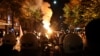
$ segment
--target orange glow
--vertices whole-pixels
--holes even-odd
[[[81,2],[81,0],[71,0],[71,2],[70,3],[74,5],[79,5]]]
[[[49,23],[45,23],[44,26],[44,27],[47,31],[48,34],[51,34],[52,33],[52,29],[50,28]]]
[[[52,29],[50,27],[50,21],[53,13],[50,7],[51,5],[47,2],[43,2],[41,6],[41,10],[43,14],[42,20],[43,18],[42,24],[43,22],[43,27],[45,28],[47,32],[45,34],[48,39],[49,39],[51,34],[52,34]]]
[[[47,32],[45,34],[48,39],[50,39],[50,36],[52,33],[53,32],[49,25],[50,25],[49,22],[44,22],[44,25],[43,25]]]
[[[50,34],[52,33],[52,29],[50,27],[48,30],[49,35]]]

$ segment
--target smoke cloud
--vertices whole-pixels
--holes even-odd
[[[28,6],[29,10],[30,10],[34,12],[35,11],[38,9],[41,9],[43,15],[42,20],[43,18],[43,23],[45,23],[45,22],[49,24],[50,26],[50,20],[52,16],[53,13],[50,7],[50,4],[47,2],[42,1],[44,0],[25,0],[23,4],[23,8],[27,8]],[[28,11],[23,10],[24,12],[29,13]]]
[[[53,13],[50,7],[50,4],[47,2],[43,2],[42,7],[41,5],[41,10],[43,14],[43,19],[42,17],[43,21],[43,24],[47,24],[45,25],[50,26],[50,21]]]
[[[28,11],[34,12],[41,7],[43,0],[24,0],[24,2],[22,4],[22,13],[28,14],[32,14]]]
[[[41,11],[43,15],[42,20],[43,18],[43,24],[47,27],[51,26],[50,25],[50,21],[53,13],[51,7],[50,9],[50,4],[47,2],[42,1],[44,0],[26,0],[23,2],[22,13],[23,11],[26,16],[31,16],[31,13],[32,12],[34,12],[38,9],[41,9]],[[30,12],[28,11],[32,11]]]

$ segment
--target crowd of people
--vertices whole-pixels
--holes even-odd
[[[20,39],[20,51],[19,51],[15,49],[13,49],[17,42],[16,38],[17,38],[15,34],[14,33],[10,33],[6,35],[2,38],[2,44],[0,46],[0,56],[95,56],[99,55],[99,47],[100,49],[99,44],[100,40],[99,39],[100,35],[99,34],[100,30],[99,23],[100,25],[100,20],[99,18],[97,19],[91,20],[85,27],[85,31],[84,36],[85,34],[85,39],[83,38],[79,35],[75,33],[64,33],[64,32],[60,34],[59,33],[59,37],[53,34],[53,36],[49,36],[52,38],[48,39],[45,35],[37,36],[41,38],[37,38],[36,34],[31,33],[33,32],[28,32],[24,34],[23,35]],[[85,44],[87,45],[84,45],[84,40],[86,41]]]

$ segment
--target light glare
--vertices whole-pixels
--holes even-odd
[[[57,1],[55,0],[53,2],[53,4],[57,4]]]

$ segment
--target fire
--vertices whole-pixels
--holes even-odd
[[[52,33],[53,32],[51,28],[50,27],[50,21],[53,13],[50,7],[50,4],[47,2],[43,2],[42,7],[41,5],[41,10],[43,14],[43,19],[42,17],[43,21],[42,21],[44,28],[45,28],[47,32],[45,34],[48,39],[50,38],[50,36]]]
[[[52,30],[48,24],[49,23],[45,24],[44,23],[44,27],[47,31],[47,33],[51,34],[52,32]]]
[[[45,25],[43,25],[47,32],[45,34],[48,39],[50,39],[50,36],[52,33],[53,32],[49,25],[51,24],[48,22],[43,21],[43,24]]]
[[[51,34],[53,32],[51,28],[49,28],[48,30],[48,34],[49,32]]]

